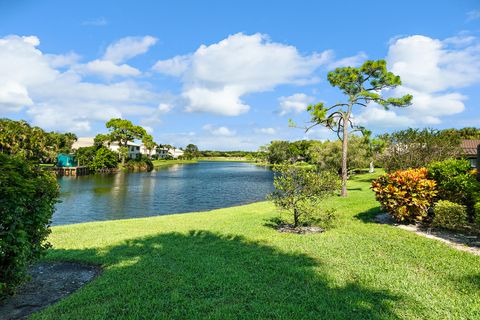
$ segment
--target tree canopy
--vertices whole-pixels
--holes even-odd
[[[354,124],[352,117],[353,107],[366,107],[373,103],[381,106],[386,109],[390,107],[405,107],[411,104],[412,99],[412,95],[406,95],[399,97],[384,97],[381,92],[387,89],[392,89],[402,84],[399,76],[387,71],[385,60],[380,60],[376,61],[368,60],[360,68],[348,67],[337,68],[333,71],[328,73],[328,80],[332,86],[340,89],[341,93],[347,97],[346,101],[327,106],[322,102],[308,106],[307,110],[310,114],[312,124],[306,128],[307,131],[318,125],[324,126],[335,132],[342,143],[342,196],[347,196],[346,182],[348,175],[347,161],[348,153],[348,137],[351,132],[365,129]]]

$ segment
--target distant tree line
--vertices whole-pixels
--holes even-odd
[[[460,145],[462,139],[480,139],[480,129],[474,128],[464,128],[462,129],[448,129],[444,130],[428,129],[408,129],[386,134],[379,135],[373,138],[369,132],[365,131],[363,135],[351,135],[349,139],[347,164],[349,174],[358,170],[368,168],[371,164],[392,171],[402,169],[422,167],[434,161],[441,161],[446,159],[462,157],[462,151]],[[294,163],[305,163],[317,166],[320,169],[340,172],[342,165],[342,141],[299,140],[294,142],[284,141],[273,141],[268,145],[260,147],[255,158],[258,162],[265,162],[271,164]]]

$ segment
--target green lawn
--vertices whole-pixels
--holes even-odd
[[[71,260],[104,265],[104,271],[97,279],[64,300],[33,316],[34,319],[386,319],[480,319],[480,257],[455,250],[440,242],[422,237],[395,227],[374,224],[369,221],[379,210],[368,185],[372,175],[362,175],[349,182],[349,198],[334,198],[324,205],[337,207],[340,217],[337,227],[323,234],[301,235],[279,233],[267,226],[268,220],[277,215],[272,205],[266,202],[206,212],[121,221],[89,223],[54,228],[50,239],[54,247],[47,256],[46,260]]]
[[[251,160],[247,160],[246,158],[242,157],[199,157],[198,160],[201,161],[207,161],[226,162],[254,162]]]
[[[172,165],[179,164],[188,164],[197,163],[197,160],[181,160],[176,159],[172,160],[153,160],[152,162],[154,166],[155,167],[159,167]]]

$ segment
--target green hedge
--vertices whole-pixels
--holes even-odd
[[[26,278],[26,270],[29,264],[42,255],[49,245],[46,239],[50,232],[49,225],[58,195],[58,186],[55,178],[52,173],[19,158],[0,153],[0,279],[0,296],[13,292],[14,288]]]
[[[439,162],[435,162],[429,165],[428,170],[428,177],[436,181],[438,193],[437,198],[442,200],[446,200],[467,206],[468,211],[473,215],[473,207],[475,202],[474,198],[475,198],[480,189],[480,185],[472,171],[469,161],[457,159],[451,159]]]
[[[466,206],[448,201],[449,200],[439,200],[434,206],[434,217],[432,223],[432,227],[439,227],[448,229],[455,230],[459,229],[467,223],[467,210]]]

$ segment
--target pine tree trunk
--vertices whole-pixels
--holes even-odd
[[[348,170],[347,166],[348,146],[348,116],[344,116],[343,123],[343,131],[342,152],[342,183],[341,196],[346,198],[347,194],[347,186]]]
[[[296,208],[294,208],[294,228],[296,228],[298,226],[299,222],[298,216],[298,212]]]

